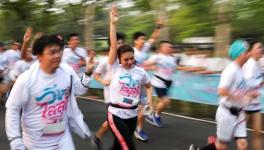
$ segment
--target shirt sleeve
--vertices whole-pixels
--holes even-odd
[[[107,62],[103,61],[101,61],[98,65],[96,69],[95,68],[95,73],[97,73],[101,74],[105,72],[106,70]]]
[[[12,89],[9,97],[6,104],[6,111],[5,122],[6,126],[5,126],[8,139],[11,141],[10,144],[11,149],[25,149],[24,146],[22,139],[21,128],[21,117],[20,113],[21,111],[25,106],[29,100],[29,90],[28,90],[25,76],[21,75],[23,76],[19,76]]]
[[[232,84],[233,84],[234,80],[234,71],[233,71],[229,69],[228,70],[224,70],[221,75],[219,84],[218,88],[222,88],[229,89]]]
[[[144,70],[143,81],[143,82],[141,83],[146,84],[150,83],[150,77],[148,73]]]
[[[146,53],[150,51],[151,47],[151,43],[147,42],[145,43],[144,44],[144,45],[142,49],[140,50],[145,53]]]

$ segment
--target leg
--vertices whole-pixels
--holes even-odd
[[[156,110],[157,114],[160,115],[169,104],[170,106],[170,100],[168,96],[164,96],[160,98],[159,97],[158,105],[157,103]]]
[[[253,131],[253,136],[252,141],[253,149],[256,150],[261,150],[263,149],[262,142],[262,136],[261,132],[262,128],[262,122],[261,113],[259,112],[255,113],[252,113],[251,115],[251,119]]]
[[[246,138],[240,138],[236,140],[236,142],[237,150],[247,150],[248,144]]]
[[[108,122],[111,129],[115,137],[115,142],[113,146],[113,149],[117,150],[119,149],[118,146],[119,145],[122,150],[134,150],[135,148],[135,146],[132,135],[136,127],[137,118],[136,117],[131,119],[122,119],[118,117],[113,115],[109,112],[108,113]],[[127,123],[128,122],[130,123]]]
[[[105,121],[101,126],[99,130],[96,132],[95,136],[101,140],[102,140],[103,136],[109,131],[109,126],[107,121]]]

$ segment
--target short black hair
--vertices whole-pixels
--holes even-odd
[[[133,47],[128,44],[125,44],[121,46],[118,48],[117,54],[119,59],[120,59],[122,54],[127,52],[131,52],[134,53],[134,51]]]
[[[124,33],[120,32],[117,32],[116,35],[117,41],[120,40],[121,40],[125,41],[126,37]],[[108,39],[108,44],[110,47],[111,42],[110,41],[110,36]]]
[[[169,41],[163,40],[159,42],[159,48],[162,44],[166,43],[169,44],[173,44]]]
[[[57,45],[61,47],[59,48],[63,48],[64,46],[64,38],[63,40],[62,36],[55,34],[57,35],[45,35],[36,40],[33,45],[32,50],[32,54],[35,55],[39,55],[43,53],[45,47],[51,45]]]
[[[67,36],[67,41],[68,41],[73,37],[74,37],[78,36],[79,38],[79,34],[75,33],[72,33]]]
[[[135,32],[133,35],[133,40],[137,40],[138,38],[142,36],[146,36],[146,34],[142,32]]]

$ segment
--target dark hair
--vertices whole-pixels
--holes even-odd
[[[169,41],[163,40],[159,42],[159,47],[163,44],[167,43],[168,44],[173,44]]]
[[[4,47],[4,45],[0,40],[0,47]]]
[[[120,40],[125,40],[126,37],[124,33],[118,32],[116,34],[117,41]],[[108,44],[110,47],[111,42],[110,41],[110,36],[108,39]]]
[[[252,50],[253,46],[257,43],[261,43],[262,42],[254,38],[245,38],[247,39],[243,39],[248,43],[249,46],[247,52],[248,50],[248,52]]]
[[[134,53],[134,51],[133,47],[128,44],[125,44],[121,46],[118,48],[117,54],[119,59],[120,59],[122,54],[127,52],[131,52]]]
[[[61,47],[62,49],[64,46],[64,38],[63,40],[62,36],[58,35],[45,35],[41,37],[34,42],[32,49],[32,54],[34,55],[38,55],[43,53],[45,47],[51,45],[57,45]]]
[[[135,32],[133,35],[133,40],[137,40],[138,38],[142,36],[146,36],[146,34],[142,32]]]
[[[72,36],[73,37],[79,36],[78,37],[80,36],[76,33],[72,33],[67,36],[67,41],[71,40]]]

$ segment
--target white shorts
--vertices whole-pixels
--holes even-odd
[[[234,138],[246,138],[247,136],[245,115],[244,111],[241,111],[238,116],[236,116],[230,113],[229,109],[224,107],[225,106],[220,105],[217,110],[216,114],[217,132],[217,139],[222,142],[229,142]]]

